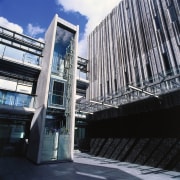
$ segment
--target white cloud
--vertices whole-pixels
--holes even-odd
[[[86,16],[88,21],[85,28],[85,32],[83,38],[79,43],[79,55],[85,57],[86,57],[87,49],[86,51],[87,43],[87,37],[94,29],[105,17],[107,15],[108,15],[115,6],[118,5],[121,0],[57,0],[58,4],[60,4],[63,6],[64,10],[65,11],[78,12],[83,15]]]
[[[57,29],[57,36],[56,34],[57,38],[56,36],[56,42],[61,41],[64,43],[68,43],[66,42],[70,41],[70,40],[72,36],[73,35],[69,32],[65,30],[59,29]]]
[[[38,26],[33,26],[30,22],[27,27],[27,29],[28,33],[27,31],[28,35],[29,35],[33,37],[35,37],[37,35],[45,32],[45,29]]]
[[[0,17],[0,26],[10,29],[19,33],[23,33],[23,28],[20,26],[14,23],[10,22],[5,18],[4,17]]]
[[[40,37],[36,40],[43,42],[44,43],[45,42],[44,38]]]

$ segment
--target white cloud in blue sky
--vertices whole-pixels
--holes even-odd
[[[81,29],[81,33],[85,32],[83,33],[85,34],[81,35],[81,39],[79,43],[79,55],[86,58],[87,56],[87,37],[100,22],[104,19],[106,15],[110,13],[111,11],[121,0],[51,0],[57,3],[55,5],[57,9],[58,4],[59,6],[60,4],[59,8],[63,8],[64,13],[65,12],[72,12],[76,13],[73,15],[77,15],[77,13],[81,14],[81,15],[86,17],[87,21],[86,25],[84,30]],[[38,19],[34,18],[29,22],[24,22],[24,26],[23,23],[22,23],[17,22],[23,26],[19,25],[9,21],[10,18],[7,19],[3,17],[0,17],[0,26],[3,26],[20,33],[24,33],[33,37],[36,38],[44,36],[45,29],[41,26],[37,26],[35,25],[37,22],[32,21]],[[13,12],[9,13],[9,17],[13,16],[14,15],[12,14],[17,11],[17,8],[16,11],[14,10]],[[38,23],[39,25],[41,23],[40,18],[38,18],[39,22]],[[62,9],[59,9],[59,13],[62,10]],[[31,9],[31,7],[28,8]],[[24,27],[24,32],[23,30]]]
[[[33,26],[30,22],[27,27],[27,31],[28,35],[33,36],[31,37],[36,37],[36,36],[45,32],[45,29],[40,27],[41,26]]]
[[[15,31],[19,33],[23,33],[24,30],[23,29],[20,25],[14,23],[9,21],[5,18],[4,17],[0,17],[0,26],[2,26],[9,29],[13,31]],[[36,36],[45,32],[45,29],[40,27],[41,26],[33,26],[30,22],[27,27],[27,34],[32,37],[36,37]],[[39,40],[43,41],[43,38],[39,38]]]
[[[6,28],[10,29],[19,33],[23,33],[23,28],[17,24],[10,22],[5,18],[4,17],[0,17],[0,25]]]
[[[82,15],[86,16],[86,17],[88,21],[86,25],[83,38],[79,43],[79,55],[85,57],[87,56],[87,37],[100,22],[104,19],[106,15],[110,13],[113,8],[117,5],[118,5],[121,0],[57,0],[57,3],[64,7],[64,11],[69,12],[67,11],[74,12],[78,12]]]

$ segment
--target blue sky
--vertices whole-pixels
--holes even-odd
[[[52,0],[0,0],[0,16],[4,17],[5,18],[10,22],[16,23],[17,24],[24,28],[24,33],[28,35],[28,24],[32,24],[34,26],[39,26],[40,28],[47,29],[51,21],[56,13],[62,18],[76,25],[80,25],[80,29],[81,35],[84,31],[85,25],[87,21],[86,17],[81,15],[80,13],[68,12],[64,12],[62,6],[57,4],[56,1]],[[41,36],[41,34],[37,34],[37,36]]]
[[[87,37],[90,32],[99,24],[112,9],[114,7],[121,1],[119,0],[60,0],[0,0],[0,26],[4,26],[27,35],[32,36],[35,38],[44,38],[44,33],[48,27],[51,21],[56,13],[62,18],[70,22],[75,25],[79,25],[80,30],[79,43],[79,55],[85,57],[87,54]]]

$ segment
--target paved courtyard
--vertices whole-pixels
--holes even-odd
[[[172,179],[176,180],[180,179],[180,173],[176,172],[169,171],[165,171],[158,169],[126,163],[124,163],[108,159],[91,156],[85,153],[80,153],[79,151],[75,151],[74,158],[74,162],[50,164],[36,165],[25,159],[16,157],[0,157],[0,180],[57,180],[55,179],[62,180],[96,180],[100,179],[109,180],[137,180],[141,179],[150,180],[167,180]]]

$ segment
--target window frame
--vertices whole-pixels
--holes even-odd
[[[53,78],[51,78],[50,88],[49,95],[50,95],[48,99],[48,107],[63,108],[61,107],[65,108],[65,94],[66,90],[65,92],[66,86],[66,82],[59,79]],[[63,85],[63,93],[62,97],[63,99],[62,104],[57,104],[53,103],[52,97],[53,99],[53,93],[54,95],[53,90],[54,85],[55,81],[57,83],[62,83]]]

